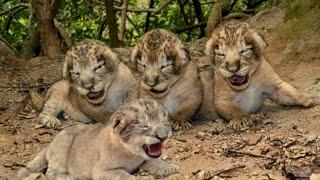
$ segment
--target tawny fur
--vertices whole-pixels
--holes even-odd
[[[39,116],[40,119],[44,125],[51,128],[55,128],[59,127],[61,123],[59,119],[57,119],[57,115],[63,111],[67,113],[72,119],[80,122],[87,123],[94,121],[98,121],[102,122],[106,120],[116,108],[122,104],[138,97],[138,84],[128,67],[121,63],[118,58],[106,45],[99,41],[95,40],[84,40],[76,45],[70,50],[67,53],[63,71],[64,79],[54,84],[48,91],[43,109]],[[91,92],[101,92],[101,97],[94,99],[90,99],[88,95]]]
[[[203,96],[200,108],[198,110],[194,118],[196,120],[214,120],[218,117],[215,110],[214,105],[213,107],[214,101],[214,69],[212,61],[208,58],[206,57],[202,57],[196,61],[198,69],[198,73],[201,84],[201,87]]]
[[[149,145],[162,142],[172,134],[170,125],[168,119],[169,115],[162,105],[151,99],[139,99],[130,102],[124,105],[120,106],[110,118],[108,125],[99,123],[92,125],[79,125],[67,128],[57,134],[53,141],[46,147],[24,168],[20,170],[18,175],[20,179],[26,178],[34,173],[39,172],[47,168],[45,175],[49,179],[102,179],[106,180],[137,179],[131,173],[140,168],[141,168],[156,176],[163,177],[178,172],[179,167],[164,161],[159,157],[155,158],[150,157],[143,148],[143,145]]]
[[[147,33],[142,37],[134,48],[132,54],[133,70],[138,73],[140,78],[140,97],[147,97],[155,99],[163,105],[169,112],[171,116],[172,128],[175,130],[185,130],[191,127],[191,125],[188,121],[194,116],[201,103],[202,95],[200,82],[196,65],[191,61],[188,53],[179,39],[172,33],[166,30],[160,29],[156,29]]]
[[[312,107],[315,103],[313,99],[307,96],[296,88],[281,79],[276,73],[270,64],[263,58],[263,51],[267,46],[263,37],[255,30],[245,23],[235,22],[229,22],[216,29],[207,43],[206,48],[206,52],[208,56],[213,62],[215,66],[214,81],[214,94],[215,98],[214,103],[217,112],[220,116],[229,121],[231,126],[235,129],[239,129],[250,124],[254,120],[259,117],[254,114],[262,107],[264,99],[270,99],[282,105],[293,106]],[[240,80],[231,80],[235,75],[243,77],[247,76],[246,80],[244,84],[234,84],[234,81]]]

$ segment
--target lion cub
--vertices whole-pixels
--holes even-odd
[[[175,165],[167,163],[160,159],[163,143],[172,133],[168,118],[168,114],[162,105],[151,99],[139,99],[120,106],[110,118],[108,125],[99,123],[92,125],[79,125],[67,128],[60,132],[50,144],[46,147],[24,168],[19,171],[20,178],[28,177],[32,173],[39,172],[47,168],[46,175],[49,179],[73,179],[77,178],[81,179],[85,178],[98,179],[135,179],[135,176],[129,175],[140,167],[145,170],[156,176],[166,176],[178,172],[179,167]]]
[[[119,61],[118,57],[106,45],[99,41],[95,40],[85,40],[75,45],[72,49],[70,49],[66,54],[63,72],[64,79],[54,84],[48,91],[43,109],[39,116],[40,119],[45,126],[52,128],[56,128],[62,123],[56,117],[60,112],[64,111],[74,120],[86,123],[92,120],[97,121],[105,121],[117,107],[122,104],[138,97],[138,84],[135,79],[129,68]]]
[[[306,107],[312,107],[315,103],[313,100],[288,83],[280,79],[270,64],[263,58],[263,51],[268,45],[260,34],[259,34],[246,23],[233,22],[229,22],[215,30],[206,45],[206,53],[212,60],[215,66],[214,81],[215,79],[214,90],[215,99],[214,103],[217,113],[222,117],[229,121],[231,126],[235,129],[239,129],[251,123],[257,116],[250,114],[257,112],[262,106],[264,99],[270,99],[282,105],[291,106],[296,105]]]
[[[155,99],[163,105],[169,112],[171,116],[172,126],[173,130],[185,130],[191,127],[191,125],[188,121],[192,118],[199,107],[202,99],[201,85],[199,79],[196,65],[191,61],[188,53],[179,39],[172,33],[166,30],[160,29],[156,29],[145,34],[139,41],[133,49],[131,58],[133,66],[133,71],[139,75],[140,79],[140,97],[147,97]]]

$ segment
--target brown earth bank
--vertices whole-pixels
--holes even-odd
[[[311,175],[315,179],[319,179],[320,167],[320,106],[307,109],[296,107],[282,107],[267,101],[265,106],[260,113],[264,113],[266,117],[262,122],[247,129],[242,132],[235,132],[227,128],[226,124],[220,119],[209,121],[197,121],[191,122],[194,126],[191,130],[184,132],[177,132],[165,144],[163,158],[180,166],[180,173],[167,178],[170,179],[287,179],[308,179]],[[0,81],[0,179],[17,174],[18,169],[26,165],[35,155],[38,151],[50,142],[58,131],[44,128],[40,124],[36,119],[37,113],[33,107],[29,95],[30,91],[44,91],[54,82],[61,79],[61,67],[63,60],[51,61],[43,61],[39,57],[24,63],[12,65],[1,64]],[[319,42],[311,37],[302,38],[292,41],[279,36],[279,27],[283,25],[284,11],[280,8],[273,8],[272,10],[261,15],[247,20],[264,33],[269,45],[266,54],[267,59],[273,64],[277,73],[285,80],[313,96],[320,94],[320,69]],[[200,40],[190,44],[190,51],[194,59],[202,57],[205,40]],[[146,179],[153,179],[147,173],[139,172],[139,176]],[[62,128],[74,124],[68,120],[63,122]],[[118,49],[128,57],[130,51],[123,49]]]

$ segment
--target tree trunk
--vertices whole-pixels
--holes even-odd
[[[54,19],[56,15],[58,7],[58,0],[31,0],[32,7],[35,9],[35,13],[38,24],[37,30],[40,36],[41,44],[41,48],[44,56],[46,56],[51,59],[55,59],[59,57],[61,55],[60,42],[58,37],[56,28],[54,24]]]
[[[114,5],[114,1],[112,0],[105,0],[106,8],[106,13],[108,21],[109,34],[110,42],[110,46],[114,48],[115,47],[120,47],[121,43],[118,36],[118,27],[115,14]]]
[[[195,11],[198,21],[198,23],[202,23],[204,20],[203,11],[202,13],[201,2],[200,4],[199,0],[192,0],[193,2],[193,4]],[[205,25],[201,25],[200,28],[200,34],[199,38],[201,38],[205,36]]]
[[[145,28],[145,32],[148,32],[150,28],[150,22],[151,12],[148,12],[146,18],[145,25],[146,23]],[[154,7],[155,0],[150,0],[149,9],[155,8]]]
[[[183,17],[184,20],[186,25],[189,26],[190,24],[187,16],[184,10],[184,5],[181,0],[178,0],[179,5],[180,9],[180,12]]]
[[[229,9],[230,5],[228,1],[226,0],[219,0],[213,4],[209,17],[207,22],[207,26],[205,32],[206,30],[206,37],[210,37],[211,35],[211,34],[218,25],[220,22],[222,18],[222,13]]]
[[[130,0],[122,0],[122,4],[123,2],[122,6],[121,17],[120,26],[119,35],[119,39],[121,43],[122,46],[124,43],[125,30],[127,17],[128,1]]]
[[[28,34],[23,43],[22,48],[22,56],[28,59],[39,55],[41,49],[40,42],[40,38],[39,34],[36,30],[35,28],[32,28],[28,30]]]

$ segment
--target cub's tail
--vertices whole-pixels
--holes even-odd
[[[46,168],[47,168],[46,152],[46,148],[42,148],[44,149],[39,153],[37,155],[32,161],[28,163],[26,167],[19,170],[18,175],[19,179],[23,179],[26,178],[34,173],[38,173],[42,171]]]

